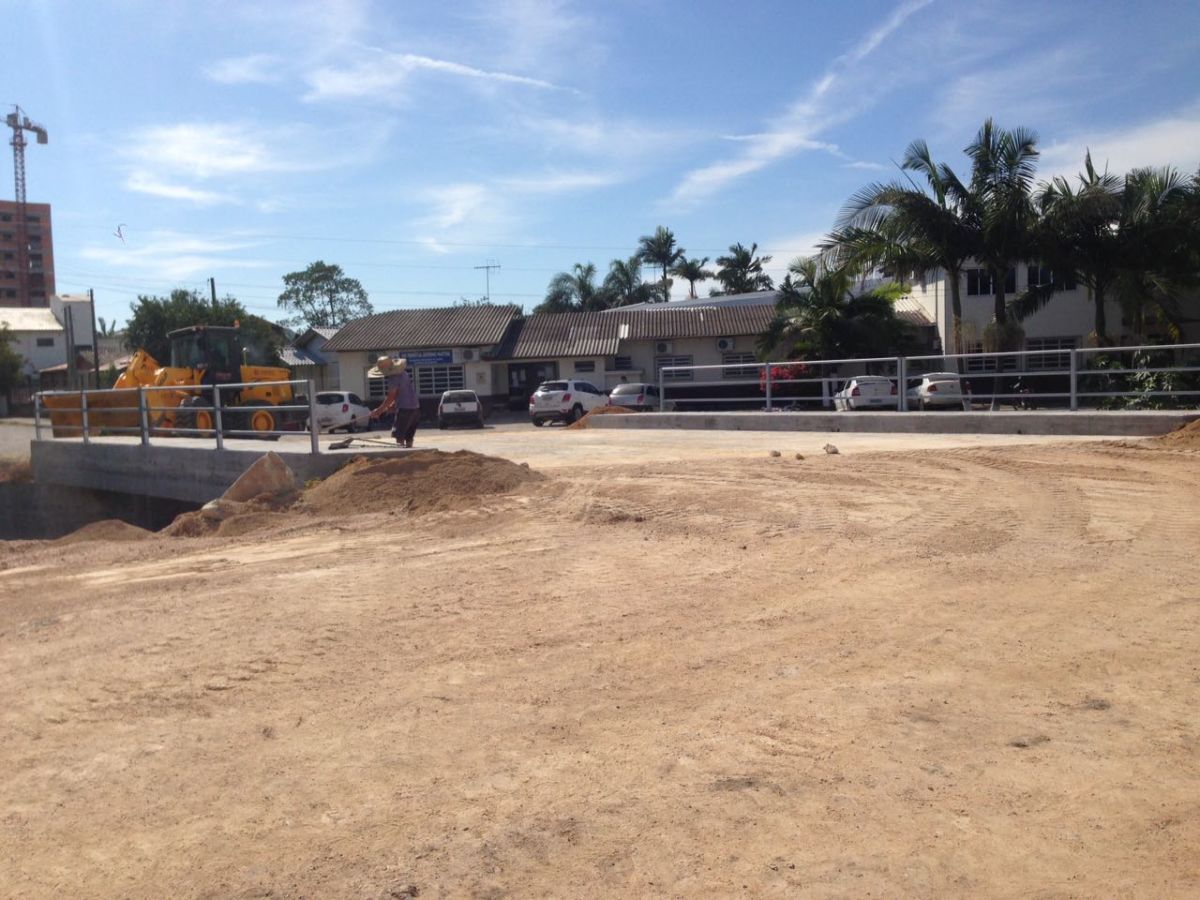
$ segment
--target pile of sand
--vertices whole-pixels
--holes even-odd
[[[106,519],[86,525],[59,539],[58,543],[69,544],[88,541],[132,541],[143,540],[154,536],[154,532],[133,525],[117,519]]]
[[[1197,419],[1165,435],[1154,439],[1156,443],[1175,449],[1195,449],[1200,450],[1200,419]]]
[[[602,406],[597,407],[590,411],[578,420],[567,427],[570,429],[579,429],[588,428],[590,425],[589,421],[595,416],[615,414],[633,414],[637,411],[625,407],[617,406]]]
[[[416,513],[471,508],[483,497],[508,493],[528,483],[542,480],[542,476],[526,467],[507,460],[468,452],[419,451],[399,458],[375,459],[360,456],[320,483],[306,490],[299,504],[300,509],[326,515],[346,515],[365,512],[398,511]]]

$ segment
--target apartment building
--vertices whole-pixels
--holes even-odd
[[[24,236],[28,250],[28,297],[22,296],[19,272],[21,224],[18,220],[18,205],[12,200],[0,200],[0,307],[48,307],[55,288],[51,218],[50,204],[26,203],[24,209]]]

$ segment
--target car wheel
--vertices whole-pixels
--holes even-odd
[[[444,421],[440,419],[439,419],[437,424],[439,429],[444,430],[446,429],[446,425]]]
[[[357,419],[352,419],[350,423],[346,427],[346,433],[351,434],[355,433],[357,430]]]
[[[476,427],[482,430],[485,426],[484,421],[481,416],[476,422]]]
[[[581,405],[576,404],[571,410],[566,419],[567,425],[572,424],[582,417],[583,413]]]
[[[542,427],[545,423],[544,419],[532,418],[532,424],[536,427]]]

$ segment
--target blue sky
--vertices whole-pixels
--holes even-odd
[[[29,200],[52,203],[58,291],[96,290],[99,314],[123,320],[136,294],[205,287],[208,276],[258,314],[275,315],[282,275],[322,258],[363,282],[377,310],[445,305],[484,293],[482,265],[492,260],[491,298],[534,307],[554,273],[589,259],[603,272],[611,258],[631,255],[640,236],[666,224],[691,256],[718,256],[736,240],[773,255],[774,274],[826,232],[844,199],[869,181],[891,178],[907,142],[923,136],[937,156],[965,171],[962,150],[986,116],[1039,132],[1045,174],[1077,171],[1085,147],[1114,170],[1170,163],[1193,172],[1200,163],[1200,6],[1195,2],[952,2],[945,0],[762,3],[529,0],[439,3],[355,0],[199,3],[188,0],[0,0],[6,34],[3,98],[49,128],[50,144],[27,151]]]

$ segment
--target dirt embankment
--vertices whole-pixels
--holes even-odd
[[[595,408],[587,413],[581,418],[567,427],[569,429],[584,429],[590,427],[590,421],[595,417],[605,415],[610,415],[633,414],[637,411],[621,406],[604,406]]]
[[[33,478],[32,468],[28,459],[16,459],[0,458],[0,484],[7,483],[21,484],[32,482]]]
[[[1154,439],[1157,444],[1175,449],[1200,450],[1200,419],[1197,419],[1165,435]]]

